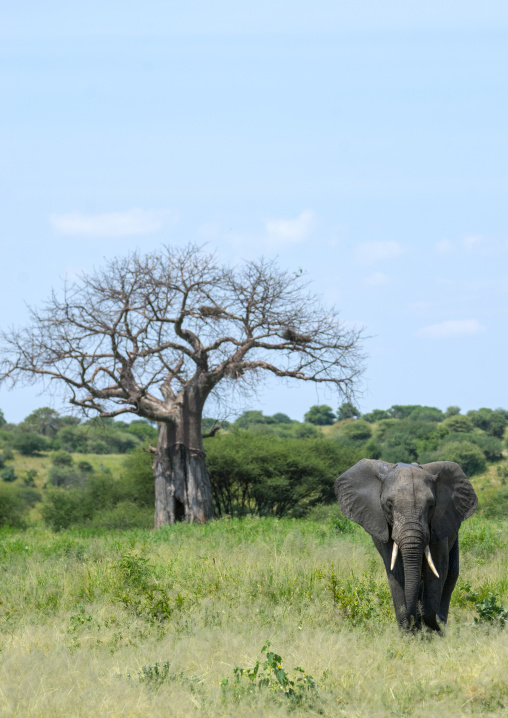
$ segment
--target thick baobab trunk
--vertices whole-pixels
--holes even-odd
[[[203,523],[212,518],[213,509],[210,479],[206,465],[201,435],[201,418],[188,415],[170,423],[160,422],[157,446],[153,466],[155,485],[155,512],[154,527],[158,528],[179,521]]]

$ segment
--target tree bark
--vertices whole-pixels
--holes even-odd
[[[169,422],[159,422],[158,441],[153,466],[155,486],[155,508],[154,527],[157,528],[180,521],[203,523],[213,517],[213,507],[210,480],[205,458],[201,435],[201,411],[190,411],[185,411],[183,406],[175,419]]]

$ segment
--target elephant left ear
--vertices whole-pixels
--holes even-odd
[[[470,482],[461,468],[456,462],[439,461],[423,465],[423,469],[436,477],[436,505],[431,523],[431,542],[436,542],[457,532],[461,523],[475,512],[478,502],[477,496]]]

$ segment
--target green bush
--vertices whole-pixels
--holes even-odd
[[[443,423],[447,427],[450,432],[457,433],[470,433],[474,430],[474,426],[470,418],[462,415],[452,415],[445,419]]]
[[[96,528],[101,528],[113,530],[119,529],[124,530],[138,528],[149,529],[153,527],[154,519],[154,514],[153,507],[149,508],[144,506],[140,506],[132,501],[121,501],[112,508],[99,511],[93,515],[89,526]]]
[[[331,425],[335,422],[336,418],[332,410],[332,408],[326,405],[314,405],[308,410],[304,416],[305,422],[320,426]]]
[[[359,460],[361,455],[359,450],[339,446],[334,442],[323,439],[284,439],[241,431],[207,440],[205,446],[215,508],[217,515],[255,513],[261,515],[302,515],[312,506],[318,503],[334,501],[333,485],[335,478]]]
[[[10,461],[14,459],[14,454],[11,448],[10,447],[6,447],[3,451],[3,457],[4,461]]]
[[[15,448],[23,455],[28,456],[32,456],[40,454],[43,451],[48,447],[47,440],[43,436],[33,433],[24,432],[19,434],[15,437],[14,444]]]
[[[381,420],[389,418],[388,411],[376,409],[371,412],[362,415],[362,419],[370,423],[375,423]]]
[[[74,466],[58,466],[51,466],[48,472],[48,479],[50,484],[56,487],[65,487],[76,486],[83,483],[84,477],[82,473]]]
[[[14,486],[0,485],[0,526],[9,526],[23,529],[26,525],[26,515],[32,506],[41,496],[32,490]]]
[[[17,476],[15,472],[14,467],[10,466],[9,467],[5,467],[0,473],[0,477],[3,481],[8,482],[13,482],[16,480]]]
[[[51,463],[55,466],[61,467],[68,466],[72,465],[73,461],[72,455],[68,452],[64,450],[58,450],[58,451],[51,453],[50,456]]]
[[[87,519],[91,519],[93,515],[93,508],[82,490],[78,489],[72,489],[64,490],[53,488],[48,488],[41,511],[43,519],[53,530],[58,531],[69,527],[76,524],[81,524]]]
[[[349,439],[356,442],[364,442],[371,438],[372,434],[372,430],[370,426],[367,422],[361,420],[357,420],[352,422],[348,423],[341,427],[340,433]]]
[[[508,422],[507,418],[502,410],[494,410],[486,408],[482,408],[477,411],[469,411],[467,415],[475,426],[490,435],[501,439],[503,438],[505,429]]]
[[[480,473],[486,469],[486,463],[484,455],[480,448],[471,442],[466,441],[462,442],[451,442],[446,444],[440,449],[439,456],[440,460],[453,461],[460,465],[466,475],[471,476]]]
[[[479,432],[470,434],[464,433],[451,433],[443,440],[441,448],[443,448],[450,443],[463,443],[468,442],[477,446],[483,453],[486,460],[490,462],[497,462],[503,459],[503,449],[502,442],[496,437]]]

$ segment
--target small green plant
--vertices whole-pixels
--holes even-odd
[[[485,623],[490,625],[499,624],[500,627],[504,627],[508,619],[508,610],[502,604],[498,603],[498,594],[494,594],[489,592],[488,596],[474,605],[479,615],[474,617],[474,622],[476,625]]]
[[[477,591],[473,591],[469,582],[465,582],[460,588],[460,592],[466,602],[474,603],[478,615],[474,617],[473,621],[475,625],[487,624],[492,626],[498,624],[502,629],[508,621],[508,610],[502,604],[498,602],[498,594],[490,591],[486,592],[485,588],[481,589]]]
[[[344,578],[339,576],[332,565],[329,573],[318,571],[319,578],[325,580],[327,588],[335,606],[344,617],[355,627],[369,620],[378,618],[380,608],[387,604],[388,598],[387,591],[379,586],[371,574],[364,573],[359,577],[352,574],[351,577]]]
[[[187,602],[186,597],[179,593],[175,596],[170,596],[159,584],[153,574],[153,568],[149,563],[148,559],[126,551],[121,557],[117,565],[121,580],[121,589],[117,592],[116,597],[125,607],[149,622],[166,620],[170,618],[175,610],[181,610]]]
[[[141,670],[136,673],[139,682],[147,682],[153,685],[157,685],[163,683],[168,678],[170,665],[167,661],[162,664],[156,662],[152,665],[144,665]],[[127,674],[129,678],[132,678],[131,674]]]
[[[317,696],[316,680],[300,667],[294,669],[299,675],[292,678],[282,665],[282,656],[268,650],[271,642],[267,640],[260,653],[266,653],[266,659],[262,662],[258,660],[252,668],[245,669],[237,666],[233,670],[233,678],[232,683],[227,677],[220,682],[224,695],[232,694],[235,699],[248,696],[258,690],[265,690],[272,694],[274,698],[288,700],[300,706],[305,700]]]
[[[355,532],[355,525],[352,521],[341,515],[331,518],[331,529],[334,533],[341,534],[350,534]]]
[[[80,628],[87,623],[89,623],[93,620],[91,615],[87,615],[84,606],[80,603],[77,608],[77,613],[71,616],[69,620],[70,624],[68,632],[73,632]]]
[[[38,474],[37,470],[33,469],[30,469],[25,472],[25,474],[23,478],[23,482],[25,486],[35,487],[35,478]]]

